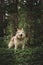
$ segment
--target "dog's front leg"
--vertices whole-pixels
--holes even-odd
[[[25,48],[25,44],[22,45],[22,50]]]
[[[15,51],[16,51],[18,46],[15,44]]]

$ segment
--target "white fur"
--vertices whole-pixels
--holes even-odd
[[[23,50],[25,46],[25,34],[23,29],[19,30],[18,28],[16,35],[12,37],[8,45],[9,49],[10,48],[14,46],[15,46],[15,51],[17,49],[19,45],[21,45]],[[20,36],[22,33],[22,37]]]

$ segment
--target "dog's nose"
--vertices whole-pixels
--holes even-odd
[[[22,36],[22,35],[23,34],[19,35]]]

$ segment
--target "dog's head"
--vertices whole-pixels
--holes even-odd
[[[24,28],[20,29],[17,29],[17,33],[16,34],[18,39],[22,39],[25,38],[25,33],[23,29]]]

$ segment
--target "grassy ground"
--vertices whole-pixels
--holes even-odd
[[[43,47],[28,47],[30,48],[26,48],[23,50],[18,49],[15,53],[14,49],[2,48],[0,48],[0,65],[43,65],[43,49],[42,51]]]

